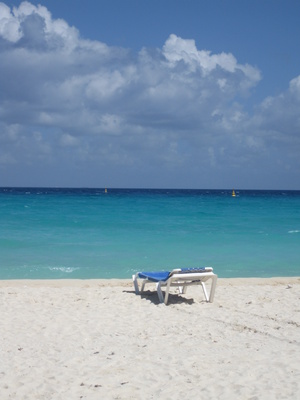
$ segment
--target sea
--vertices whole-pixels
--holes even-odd
[[[300,276],[300,191],[235,190],[235,197],[230,190],[125,189],[14,188],[0,188],[0,279],[94,279],[129,278],[138,271],[156,271],[177,268],[211,266],[219,277],[255,277]]]

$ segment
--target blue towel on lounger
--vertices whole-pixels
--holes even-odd
[[[170,272],[168,271],[162,271],[158,272],[141,272],[138,274],[139,278],[143,279],[147,279],[154,282],[165,281],[169,278],[170,274]]]
[[[152,282],[167,281],[170,276],[171,272],[169,271],[159,271],[157,272],[141,272],[138,274],[139,278],[143,279],[147,279]],[[205,267],[201,267],[203,268],[183,268],[178,271],[178,273],[190,273],[205,272]]]

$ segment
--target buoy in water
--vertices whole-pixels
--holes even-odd
[[[107,193],[107,188],[105,188],[105,193]]]
[[[232,197],[235,197],[236,196],[235,191],[234,189],[232,192]]]

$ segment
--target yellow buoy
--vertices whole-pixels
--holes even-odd
[[[107,193],[107,188],[105,188],[105,193]]]
[[[232,197],[235,197],[236,195],[235,190],[233,190],[232,193]]]

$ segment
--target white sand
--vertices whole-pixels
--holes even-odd
[[[219,279],[217,286],[214,303],[205,303],[200,287],[189,288],[185,296],[170,295],[170,306],[158,305],[156,293],[141,297],[135,295],[130,281],[101,281],[97,280],[73,281],[0,281],[1,320],[0,325],[0,399],[63,399],[228,399],[300,399],[300,278],[275,278],[271,279]]]

